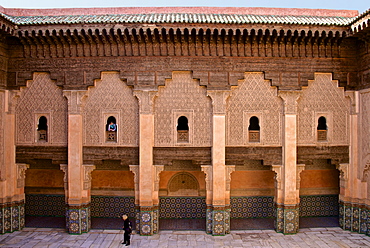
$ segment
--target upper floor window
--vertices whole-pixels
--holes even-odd
[[[106,127],[106,141],[109,142],[117,142],[117,125],[116,118],[114,116],[110,116],[107,120]]]
[[[47,118],[45,116],[41,116],[38,121],[38,125],[37,129],[38,135],[38,141],[41,142],[47,142],[48,140],[48,131]]]
[[[177,142],[189,142],[189,130],[188,121],[187,117],[183,116],[182,116],[178,118],[177,125]]]
[[[320,116],[318,120],[317,131],[317,140],[320,141],[326,141],[327,139],[327,125],[326,118],[324,116]]]
[[[249,121],[249,125],[248,129],[249,133],[249,142],[260,142],[260,130],[259,121],[258,117],[254,116],[252,116]]]

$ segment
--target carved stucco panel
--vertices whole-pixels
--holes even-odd
[[[60,164],[60,171],[61,169],[64,173],[63,181],[64,183],[64,187],[66,195],[69,195],[67,194],[68,188],[68,164]]]
[[[252,72],[250,73],[245,73],[245,79],[240,81],[239,82],[239,86],[233,88],[230,96],[227,100],[227,110],[226,114],[227,122],[227,134],[226,145],[232,146],[247,145],[249,144],[245,142],[244,137],[248,137],[247,133],[249,124],[249,119],[243,119],[249,115],[242,114],[247,112],[252,113],[260,113],[260,130],[264,137],[263,144],[268,145],[281,145],[282,111],[282,100],[277,95],[277,88],[271,86],[270,81],[264,79],[264,74],[261,72]],[[259,144],[254,143],[250,145],[255,146]]]
[[[232,172],[236,171],[235,170],[235,165],[227,165],[225,169],[226,171],[226,191],[230,191],[231,177]]]
[[[154,189],[155,191],[159,191],[159,184],[160,178],[160,174],[164,169],[164,165],[154,165]]]
[[[342,164],[336,165],[336,169],[338,169],[340,174],[340,187],[342,188],[346,188],[349,176],[349,165],[348,163],[344,163]]]
[[[212,184],[213,186],[213,174],[212,169],[213,171],[212,165],[201,165],[201,169],[205,174],[206,190],[207,191],[212,191],[213,189]]]
[[[50,77],[49,73],[33,73],[33,80],[27,81],[27,87],[22,87],[19,94],[19,98],[17,102],[16,111],[16,144],[33,144],[37,142],[35,133],[37,129],[38,122],[37,117],[41,114],[46,113],[49,115],[48,124],[48,130],[49,142],[42,143],[44,145],[61,144],[65,145],[67,142],[67,110],[68,108],[67,101],[63,95],[62,89],[56,86],[55,82]]]
[[[118,145],[138,145],[139,110],[137,98],[133,94],[132,89],[125,84],[119,77],[119,73],[115,72],[103,72],[101,75],[101,79],[95,80],[95,87],[90,87],[88,91],[83,114],[85,145],[94,145],[105,144],[105,126],[107,123],[107,115],[118,113],[115,117],[118,125]]]
[[[83,187],[84,190],[90,190],[91,188],[91,183],[92,179],[91,172],[96,169],[95,165],[83,165],[84,180]]]
[[[297,168],[296,181],[296,189],[299,190],[300,188],[301,177],[301,173],[305,168],[305,164],[297,164]]]
[[[24,164],[18,163],[17,165],[16,163],[17,169],[17,188],[21,188],[25,187],[25,183],[26,171],[29,167],[29,165],[28,164]]]
[[[278,190],[282,189],[281,186],[282,180],[281,182],[282,178],[282,165],[272,165],[271,170],[275,172],[275,176],[274,178],[275,184],[275,188]]]
[[[155,111],[155,146],[175,146],[176,142],[174,139],[174,128],[176,125],[173,115],[173,110],[180,111],[192,111],[193,115],[193,122],[189,129],[192,129],[192,146],[211,146],[211,126],[212,108],[211,99],[207,96],[207,92],[205,86],[199,86],[199,81],[192,78],[191,72],[185,71],[174,72],[171,79],[166,80],[165,86],[159,87],[158,96],[155,100],[154,113]]]
[[[316,133],[318,122],[318,118],[322,115],[327,119],[328,133],[328,140],[331,144],[342,145],[348,145],[349,140],[348,129],[349,116],[351,105],[349,97],[345,97],[344,87],[338,87],[338,81],[332,79],[332,73],[315,73],[315,80],[309,81],[307,87],[303,87],[301,96],[298,101],[298,144],[300,145],[316,143]]]

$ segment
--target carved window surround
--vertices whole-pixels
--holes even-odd
[[[180,146],[189,146],[193,144],[194,128],[194,110],[180,110],[174,109],[176,110],[172,110],[172,122],[174,126],[172,128],[174,129],[172,129],[174,133],[173,140],[176,142],[175,145]],[[188,120],[188,124],[189,130],[187,130],[188,140],[189,141],[185,142],[178,138],[182,138],[179,135],[179,131],[177,131],[177,128],[178,120],[181,116],[185,116]]]

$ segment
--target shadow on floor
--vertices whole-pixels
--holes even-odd
[[[274,229],[274,218],[268,218],[260,219],[231,219],[231,230],[253,230]],[[66,221],[65,217],[49,217],[29,216],[25,216],[25,227],[48,228],[66,228]],[[339,227],[339,217],[300,217],[300,228],[334,227]],[[198,221],[195,226],[193,220],[183,220],[174,222],[161,220],[160,223],[160,230],[205,230],[205,220],[201,223]],[[119,230],[122,228],[123,222],[121,218],[91,218],[91,229],[106,229]],[[135,230],[135,219],[130,219],[133,224]]]
[[[300,223],[299,227],[302,228],[309,228],[328,227],[339,227],[339,217],[301,217],[299,221],[300,221]]]
[[[66,226],[66,218],[64,217],[46,217],[34,216],[30,216],[26,215],[25,218],[25,225],[26,227],[45,228],[65,228]]]

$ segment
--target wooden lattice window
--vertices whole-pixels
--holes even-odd
[[[188,121],[187,117],[183,116],[182,116],[178,118],[177,125],[177,142],[182,143],[188,143],[189,141],[189,130]]]
[[[327,141],[327,125],[326,118],[324,116],[320,116],[318,120],[317,133],[317,140],[320,141]]]
[[[106,141],[109,142],[117,142],[117,129],[118,127],[116,122],[116,118],[114,116],[110,116],[107,120],[106,127]]]
[[[38,126],[37,130],[38,136],[38,142],[48,142],[48,129],[47,118],[45,116],[41,116],[38,121]]]
[[[260,142],[260,131],[259,120],[256,116],[252,116],[249,121],[249,125],[248,129],[249,135],[249,142]]]

